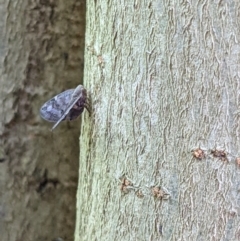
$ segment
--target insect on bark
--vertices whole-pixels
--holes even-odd
[[[51,130],[52,130],[57,127],[58,124],[62,121],[67,120],[71,120],[69,121],[76,119],[83,111],[85,107],[88,111],[90,114],[89,107],[87,100],[87,92],[85,88],[81,85],[79,85],[74,89],[70,89],[63,92],[55,96],[51,99],[49,100],[41,107],[40,112],[41,117],[46,120],[50,122],[55,122]]]

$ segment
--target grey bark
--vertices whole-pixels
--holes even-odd
[[[240,200],[239,196],[240,170],[235,161],[240,154],[239,137],[240,125],[239,104],[239,91],[240,85],[239,74],[240,52],[239,15],[240,3],[236,1],[176,1],[144,0],[140,1],[88,1],[87,6],[86,44],[84,82],[91,95],[93,112],[92,116],[84,115],[80,140],[80,168],[77,200],[77,222],[75,234],[75,241],[94,240],[134,240],[240,240]]]
[[[67,1],[33,1],[1,1],[0,9],[1,23],[0,50],[1,58],[0,99],[2,108],[0,114],[0,194],[0,228],[1,240],[8,241],[23,241],[52,240],[58,238],[66,240],[73,240],[76,210],[76,189],[77,185],[79,148],[78,143],[80,121],[72,123],[62,123],[53,134],[50,130],[52,125],[41,119],[39,115],[39,110],[42,104],[55,95],[66,89],[75,87],[82,82],[83,52],[85,25],[85,2],[73,0]]]

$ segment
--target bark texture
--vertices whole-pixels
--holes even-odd
[[[0,191],[0,226],[1,240],[8,241],[29,241],[52,240],[58,238],[66,240],[73,240],[76,210],[76,204],[75,200],[77,183],[79,148],[78,144],[79,132],[79,122],[61,124],[53,134],[50,130],[52,125],[39,118],[39,110],[42,104],[55,95],[66,89],[73,88],[82,82],[83,53],[85,24],[85,1],[72,0],[68,1],[61,0],[47,1],[32,0],[14,1],[1,1],[1,36],[0,47],[1,59],[0,98],[1,104],[0,123]]]
[[[93,111],[92,116],[84,115],[80,141],[80,176],[78,188],[77,217],[75,240],[133,241],[160,240],[240,240],[240,200],[239,196],[240,168],[235,161],[240,155],[239,135],[240,129],[239,99],[240,85],[239,74],[240,50],[239,15],[240,3],[236,1],[162,1],[158,0],[128,1],[88,1],[87,7],[86,42],[84,81],[91,94]]]

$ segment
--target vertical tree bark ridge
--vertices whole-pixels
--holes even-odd
[[[0,184],[1,190],[0,207],[1,223],[0,228],[1,240],[13,241],[20,240],[30,241],[35,240],[51,240],[60,237],[66,240],[72,240],[74,231],[76,210],[75,201],[78,171],[79,140],[79,122],[62,124],[52,135],[50,130],[51,125],[40,118],[39,109],[44,102],[55,95],[66,89],[76,87],[82,80],[83,52],[85,25],[85,3],[81,1],[28,1],[7,1],[1,4],[1,17],[3,21],[0,49],[2,63],[1,67],[0,92],[0,98],[2,105],[0,116],[1,120],[0,133],[1,137],[0,162]]]
[[[239,16],[239,4],[235,1],[194,1],[190,2],[147,0],[131,2],[121,1],[88,1],[87,6],[86,44],[84,81],[91,93],[93,106],[93,114],[90,119],[85,115],[83,121],[80,146],[80,176],[78,188],[77,217],[75,240],[235,240],[240,239],[238,184],[240,180],[239,169],[235,164],[235,159],[239,154],[239,78],[238,74],[240,37],[238,28]],[[193,157],[192,149],[203,148],[206,157],[200,160]]]

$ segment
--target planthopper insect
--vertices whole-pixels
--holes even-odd
[[[41,107],[40,112],[41,117],[46,120],[50,122],[55,122],[55,123],[52,128],[52,130],[57,127],[58,124],[62,121],[67,120],[71,120],[69,121],[76,119],[83,111],[85,107],[90,113],[89,108],[89,106],[87,100],[87,92],[85,88],[81,85],[79,85],[74,89],[70,89],[63,92],[57,95],[48,101]]]

